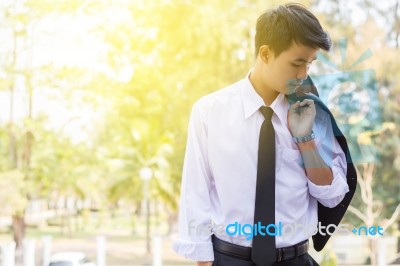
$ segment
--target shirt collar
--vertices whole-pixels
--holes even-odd
[[[256,92],[249,79],[251,69],[243,81],[241,88],[241,95],[243,103],[245,119],[249,118],[252,115],[257,112],[260,107],[264,105],[264,102],[260,95]],[[273,110],[275,115],[277,115],[281,122],[287,124],[287,112],[289,108],[289,104],[284,94],[280,93],[270,106]]]

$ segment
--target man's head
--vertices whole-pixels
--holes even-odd
[[[261,65],[263,76],[263,82],[266,87],[273,90],[287,94],[293,93],[294,88],[286,85],[291,84],[297,85],[303,81],[307,76],[308,69],[310,64],[314,60],[319,49],[329,51],[331,44],[328,34],[324,31],[316,17],[302,5],[294,3],[289,3],[267,11],[258,18],[256,29],[255,46],[257,59]]]

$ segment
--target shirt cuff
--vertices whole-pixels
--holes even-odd
[[[201,261],[203,262],[214,261],[214,254],[212,242],[193,242],[181,239],[177,239],[173,244],[173,250],[178,254],[188,259],[195,261]]]
[[[333,178],[331,185],[317,185],[312,182],[308,180],[309,193],[315,198],[322,204],[327,207],[332,208],[339,204],[344,197],[344,196],[349,190],[346,177],[342,172],[341,169],[333,165],[331,169],[332,170]]]

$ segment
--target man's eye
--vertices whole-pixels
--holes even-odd
[[[294,67],[300,67],[302,65],[300,64],[301,65],[296,64],[292,64],[294,63],[290,64]]]

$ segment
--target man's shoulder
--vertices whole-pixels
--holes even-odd
[[[217,90],[204,96],[203,96],[195,102],[194,106],[201,109],[208,109],[214,107],[223,107],[230,103],[232,103],[232,101],[241,99],[240,96],[240,90],[243,80],[240,80],[223,88]]]

